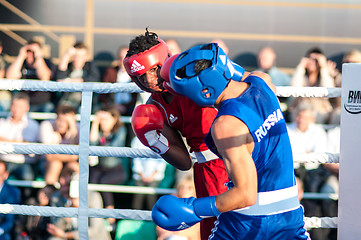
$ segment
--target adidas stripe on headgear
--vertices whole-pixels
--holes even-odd
[[[237,81],[241,81],[245,70],[240,66],[231,61],[217,43],[209,43],[211,44],[199,45],[194,47],[180,54],[174,61],[171,66],[169,75],[171,83],[171,87],[178,93],[188,97],[201,106],[213,106],[219,96],[226,87],[231,79]],[[195,66],[200,63],[199,60],[207,60],[210,66],[196,74],[195,70]]]
[[[162,66],[165,60],[169,55],[169,51],[167,46],[165,42],[158,38],[159,43],[153,46],[149,49],[143,52],[138,53],[128,57],[123,60],[124,66],[128,74],[132,79],[142,90],[150,91],[144,87],[138,80],[137,76],[141,76],[151,69],[157,66]]]

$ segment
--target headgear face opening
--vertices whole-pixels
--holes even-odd
[[[231,79],[239,82],[242,78],[244,73],[244,69],[230,60],[221,48],[215,43],[196,46],[180,54],[174,61],[170,69],[170,75],[171,86],[176,92],[189,98],[201,106],[213,106],[220,95],[226,87]],[[199,60],[207,60],[211,63],[209,67],[197,73],[195,71],[195,67]]]
[[[167,46],[165,42],[158,38],[159,42],[158,44],[153,46],[149,49],[145,51],[131,56],[124,59],[123,62],[125,68],[128,74],[137,85],[143,90],[149,92],[150,90],[143,86],[143,84],[139,81],[137,77],[142,75],[151,69],[157,66],[162,66],[165,60],[169,55],[169,51]]]

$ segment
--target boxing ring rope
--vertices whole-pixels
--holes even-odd
[[[137,92],[143,92],[133,83],[73,83],[47,82],[35,80],[24,80],[0,79],[0,90],[50,91],[71,92],[82,92],[82,97],[80,119],[80,136],[79,145],[55,145],[33,144],[18,144],[0,143],[0,154],[8,154],[12,153],[25,154],[33,153],[38,154],[64,154],[79,155],[79,208],[68,208],[45,207],[20,205],[0,204],[0,213],[9,214],[36,215],[66,217],[77,217],[79,220],[79,235],[81,239],[88,239],[88,217],[127,219],[151,221],[151,211],[110,209],[96,209],[88,208],[88,185],[89,169],[88,160],[89,156],[107,156],[128,157],[132,158],[137,157],[160,157],[149,149],[140,149],[121,147],[107,147],[89,146],[89,135],[92,97],[93,93]],[[309,87],[304,88],[287,87],[277,87],[277,95],[280,97],[341,97],[341,88],[336,88]],[[333,163],[338,162],[339,157],[337,154],[325,153],[318,153],[298,156],[295,154],[295,161],[300,162],[310,161],[324,163]],[[320,218],[313,217],[309,218],[305,218],[306,228],[337,228],[337,218],[330,218],[326,217]]]

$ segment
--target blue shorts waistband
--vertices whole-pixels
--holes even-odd
[[[283,189],[272,191],[266,192],[262,192],[258,193],[257,199],[257,203],[255,205],[241,209],[233,210],[235,212],[247,215],[272,215],[286,212],[294,210],[299,208],[300,204],[298,198],[298,189],[296,185],[291,187]]]

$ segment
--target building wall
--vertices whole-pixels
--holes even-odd
[[[357,1],[336,0],[332,1],[312,0],[247,1],[235,0],[112,0],[16,0],[7,1],[0,0],[0,38],[4,46],[4,53],[10,56],[16,56],[21,45],[34,36],[40,37],[44,42],[46,52],[56,60],[69,45],[76,40],[84,41],[90,48],[100,66],[108,64],[113,59],[119,46],[127,45],[133,37],[144,32],[146,26],[151,31],[155,31],[162,39],[173,38],[179,41],[181,48],[184,50],[196,44],[207,42],[215,38],[224,39],[230,50],[230,57],[242,65],[251,68],[256,66],[256,54],[260,48],[267,45],[274,47],[278,56],[277,66],[293,69],[308,49],[315,46],[320,47],[329,58],[339,61],[344,53],[354,48],[361,49],[361,33],[358,29],[361,21],[361,3]]]

